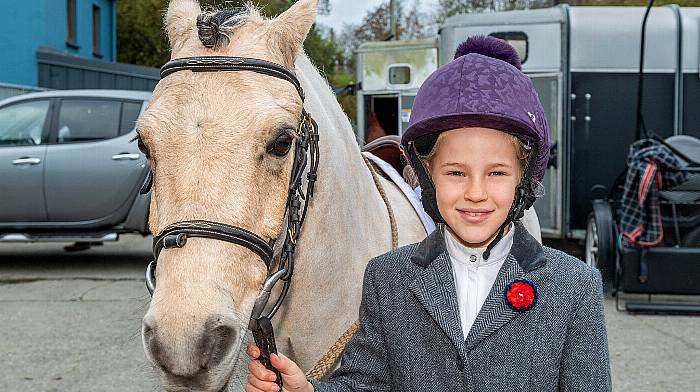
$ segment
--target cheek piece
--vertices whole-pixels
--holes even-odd
[[[506,219],[496,232],[495,238],[491,241],[482,255],[484,260],[488,259],[492,250],[503,237],[505,228],[511,223],[522,218],[526,209],[530,208],[534,203],[536,199],[534,192],[531,185],[532,171],[534,160],[537,155],[536,151],[533,151],[532,157],[528,163],[526,170],[520,183],[516,188],[514,199]],[[427,214],[433,219],[436,224],[447,224],[441,215],[437,203],[435,186],[433,181],[422,161],[413,141],[408,143],[408,155],[421,187],[422,204]]]

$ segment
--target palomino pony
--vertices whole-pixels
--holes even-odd
[[[400,245],[421,241],[427,235],[418,216],[398,187],[382,177],[374,177],[361,155],[348,120],[338,104],[329,86],[304,54],[301,46],[315,19],[317,0],[300,0],[276,19],[263,19],[253,7],[232,16],[220,28],[227,38],[210,49],[201,42],[196,19],[202,12],[196,0],[171,0],[165,19],[173,59],[200,56],[233,56],[268,60],[295,72],[305,93],[304,103],[291,82],[254,72],[177,72],[159,81],[147,110],[138,121],[139,137],[152,162],[153,182],[149,227],[155,235],[172,223],[193,220],[220,222],[248,230],[268,242],[284,236],[286,200],[294,153],[287,153],[277,144],[283,135],[296,135],[303,107],[317,122],[320,135],[318,178],[296,249],[296,266],[289,294],[273,321],[278,349],[309,370],[357,319],[364,268],[369,259],[392,249],[391,208]],[[222,391],[246,375],[244,347],[249,337],[247,330],[253,305],[269,270],[257,254],[246,247],[209,238],[189,238],[186,246],[165,248],[159,255],[156,273],[157,286],[143,322],[143,343],[147,357],[153,362],[166,390]],[[380,194],[374,178],[385,193]]]

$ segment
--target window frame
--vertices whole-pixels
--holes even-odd
[[[411,85],[414,80],[413,76],[414,74],[414,70],[411,64],[407,63],[392,63],[387,66],[386,71],[386,81],[387,85],[397,87],[401,87],[405,88]],[[391,70],[394,68],[407,68],[409,72],[409,79],[408,83],[391,83]]]
[[[66,97],[60,97],[56,98],[55,108],[53,112],[52,123],[48,137],[47,136],[47,145],[66,145],[88,143],[97,143],[112,140],[127,134],[120,134],[123,105],[124,101],[139,102],[139,100],[126,99],[115,97],[102,97],[80,96],[68,96]],[[93,139],[80,141],[73,141],[66,143],[58,143],[58,130],[62,105],[64,101],[77,101],[104,101],[117,102],[119,105],[119,121],[117,125],[117,133],[115,136],[108,138]]]
[[[124,112],[124,106],[128,103],[135,104],[139,106],[139,110],[136,121],[144,111],[144,101],[136,99],[121,99],[120,119],[119,126],[119,136],[123,136],[131,133],[135,133],[136,128],[137,128],[136,124],[127,132],[122,133],[122,124]]]
[[[95,57],[102,58],[101,48],[100,44],[101,38],[101,9],[98,5],[93,3],[92,6],[92,52]]]
[[[76,0],[66,0],[66,25],[67,29],[66,40],[66,46],[76,49],[80,47],[77,43],[76,39],[77,33],[77,23],[76,4]]]
[[[36,97],[38,98],[33,98],[14,101],[4,105],[0,106],[0,110],[2,110],[17,105],[24,104],[35,101],[48,101],[48,107],[42,130],[40,143],[38,145],[48,145],[49,143],[49,137],[53,122],[54,116],[54,111],[57,99],[49,97]],[[17,147],[36,147],[37,145],[25,145],[0,144],[0,148]]]

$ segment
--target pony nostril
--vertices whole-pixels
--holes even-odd
[[[148,340],[152,337],[153,333],[153,328],[148,324],[144,323],[142,329],[143,336]]]
[[[233,347],[237,337],[237,330],[232,323],[226,323],[226,318],[219,316],[212,316],[206,324],[205,332],[200,344],[200,368],[205,369],[216,366],[227,357]]]

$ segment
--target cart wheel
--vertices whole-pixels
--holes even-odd
[[[593,212],[590,213],[588,219],[585,244],[585,263],[592,267],[599,269],[602,275],[604,288],[606,292],[612,291],[614,278],[614,258],[615,244],[614,242],[612,212],[609,203],[603,200],[593,200]]]

